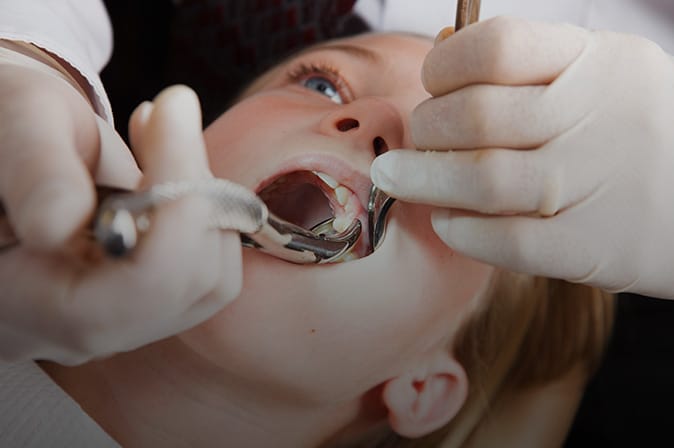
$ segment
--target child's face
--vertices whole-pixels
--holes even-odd
[[[294,265],[251,250],[244,250],[244,290],[239,298],[208,322],[182,335],[184,341],[222,369],[223,381],[251,382],[260,393],[289,396],[298,401],[325,403],[353,399],[390,377],[400,374],[433,351],[446,349],[454,331],[488,283],[491,268],[453,253],[432,233],[429,207],[397,203],[392,211],[384,244],[376,253],[355,261],[330,265]],[[420,66],[432,43],[417,37],[398,35],[368,35],[332,42],[299,55],[266,75],[254,94],[230,109],[207,129],[206,136],[212,170],[216,176],[230,179],[259,191],[283,174],[301,171],[306,175],[293,177],[279,190],[301,200],[292,204],[272,199],[274,212],[308,226],[329,209],[323,192],[307,185],[318,182],[311,171],[326,173],[347,188],[348,205],[337,213],[362,218],[370,183],[368,170],[376,152],[389,148],[413,148],[406,121],[413,108],[427,97],[420,80]]]

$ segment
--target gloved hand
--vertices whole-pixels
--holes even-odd
[[[152,227],[131,258],[122,260],[94,257],[84,238],[75,238],[96,207],[92,172],[115,186],[136,187],[141,176],[127,148],[111,129],[96,119],[89,105],[72,85],[50,71],[32,64],[0,63],[0,136],[0,195],[8,211],[11,225],[23,243],[0,254],[0,360],[48,359],[70,365],[121,351],[126,351],[179,332],[205,320],[237,296],[242,283],[240,239],[236,233],[208,229],[210,205],[205,199],[190,197],[159,207],[152,219]],[[158,95],[154,104],[145,103],[135,111],[130,124],[131,140],[144,173],[140,188],[167,181],[200,179],[211,176],[203,143],[199,104],[193,92],[183,87],[173,87]]]
[[[26,44],[0,40],[0,133],[2,143],[0,147],[0,195],[12,221],[14,231],[25,245],[38,249],[54,249],[64,244],[91,215],[95,202],[92,178],[117,186],[135,188],[141,176],[131,153],[114,131],[102,120],[96,117],[80,84],[58,61],[45,52]]]
[[[473,25],[436,44],[423,65],[423,83],[433,97],[417,107],[412,117],[412,136],[418,148],[435,152],[393,151],[375,160],[371,173],[374,183],[391,195],[407,201],[427,203],[443,207],[432,215],[434,230],[444,242],[457,251],[507,269],[595,285],[611,291],[629,291],[674,299],[674,172],[674,60],[653,43],[639,37],[603,32],[593,32],[566,25],[545,24],[507,18],[498,18]]]

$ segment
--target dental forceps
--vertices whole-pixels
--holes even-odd
[[[149,230],[151,223],[151,211],[160,204],[174,200],[189,194],[195,194],[211,200],[214,206],[210,224],[213,228],[238,231],[241,235],[242,246],[257,249],[281,259],[299,264],[330,263],[353,249],[360,236],[362,227],[360,221],[354,220],[347,229],[339,233],[319,233],[313,230],[328,227],[325,221],[309,230],[278,218],[269,211],[265,203],[254,193],[241,185],[222,179],[213,178],[204,181],[170,182],[156,185],[145,191],[139,192],[103,187],[96,188],[100,204],[94,221],[92,235],[108,255],[116,257],[126,255],[136,247],[141,234]],[[0,241],[0,252],[19,243],[13,236],[9,241]],[[4,213],[0,202],[0,219]]]
[[[394,199],[374,185],[371,187],[368,204],[368,232],[373,251],[379,247],[385,235],[388,213],[395,200]],[[455,33],[466,26],[478,21],[480,12],[481,0],[457,0],[457,7],[455,25]]]

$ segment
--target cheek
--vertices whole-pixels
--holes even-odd
[[[230,179],[250,187],[255,180],[255,174],[260,171],[261,160],[269,160],[286,155],[289,146],[286,142],[289,138],[304,134],[310,125],[311,114],[291,96],[278,94],[280,95],[259,95],[243,101],[230,109],[207,128],[204,133],[211,169],[215,176]]]
[[[262,155],[260,148],[265,148],[267,139],[266,133],[274,131],[274,123],[265,116],[259,116],[255,125],[252,121],[251,116],[255,116],[255,110],[240,109],[234,108],[223,115],[210,126],[204,133],[211,170],[216,177],[227,178],[240,183],[245,183],[244,173],[250,173],[255,167],[255,159]],[[249,132],[254,125],[257,132]]]

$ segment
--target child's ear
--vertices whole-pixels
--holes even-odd
[[[450,354],[443,351],[426,364],[419,366],[412,371],[387,381],[383,388],[382,397],[383,402],[388,411],[388,417],[391,428],[401,436],[411,438],[424,436],[440,428],[453,419],[464,404],[468,391],[468,379],[463,368]]]

